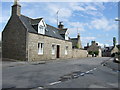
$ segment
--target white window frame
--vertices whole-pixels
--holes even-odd
[[[65,36],[65,40],[69,40],[68,33],[68,31],[66,31]]]
[[[55,44],[52,44],[52,55],[55,55]]]
[[[65,55],[68,55],[68,46],[65,46]]]
[[[38,43],[38,55],[43,55],[44,49],[44,43]]]
[[[41,20],[38,25],[38,33],[41,34],[45,34],[46,25],[44,21],[42,20]]]

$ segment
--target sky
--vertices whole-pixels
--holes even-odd
[[[57,27],[57,11],[59,11],[58,14],[58,20],[63,22],[65,28],[68,28],[69,36],[73,38],[73,37],[77,37],[77,34],[80,33],[82,44],[82,46],[86,46],[87,43],[91,43],[92,40],[95,40],[99,45],[103,47],[104,45],[109,46],[110,46],[113,44],[112,40],[114,36],[118,41],[118,22],[114,21],[116,20],[114,19],[118,17],[118,7],[117,2],[20,2],[21,8],[21,13],[26,16],[28,16],[32,18],[38,18],[42,17],[47,24]],[[0,10],[2,13],[2,17],[0,14],[0,25],[3,25],[1,26],[0,27],[0,33],[2,32],[5,26],[11,15],[11,7],[13,4],[13,2],[1,2],[2,6]]]

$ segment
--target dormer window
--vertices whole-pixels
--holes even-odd
[[[43,34],[45,34],[45,27],[41,25],[40,25],[38,29],[38,33]]]
[[[44,21],[42,20],[41,20],[38,25],[38,33],[41,34],[45,34],[46,25]]]
[[[65,40],[69,40],[68,36],[68,32],[66,32],[65,35]]]

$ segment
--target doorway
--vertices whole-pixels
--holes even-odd
[[[57,47],[56,58],[59,58],[60,56],[60,46],[58,44]]]

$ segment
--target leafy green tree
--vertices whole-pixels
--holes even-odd
[[[76,45],[76,48],[80,48],[78,42]]]
[[[113,45],[115,46],[117,42],[116,43],[116,39],[117,38],[113,37]]]
[[[91,55],[94,54],[93,51],[91,51],[87,52]]]
[[[94,54],[97,56],[99,53],[99,51],[94,51]]]
[[[93,55],[95,54],[96,57],[99,53],[99,51],[89,51],[88,54]]]

